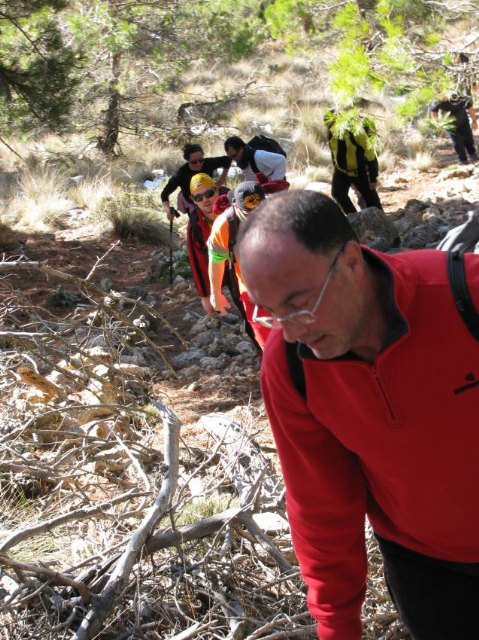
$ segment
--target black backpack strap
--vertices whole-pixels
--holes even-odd
[[[284,341],[286,353],[287,365],[290,378],[293,385],[301,396],[306,399],[306,386],[303,365],[297,351],[298,345],[296,342],[292,343]]]
[[[255,156],[256,150],[254,149],[253,148],[250,160],[250,166],[252,170],[255,174],[260,172],[256,164],[255,160]]]
[[[470,296],[467,284],[464,263],[464,253],[458,250],[451,250],[447,252],[447,262],[449,282],[455,304],[463,320],[472,336],[479,341],[479,315]]]
[[[235,258],[233,253],[234,247],[236,243],[238,235],[240,220],[235,212],[233,207],[231,207],[226,210],[225,214],[228,224],[228,248],[230,256],[230,260],[235,262]]]

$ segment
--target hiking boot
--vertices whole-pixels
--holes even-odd
[[[467,160],[459,160],[458,164],[463,165],[468,165],[469,163],[470,162],[466,159]]]
[[[470,161],[475,163],[479,162],[479,156],[476,154],[474,154],[470,156]]]

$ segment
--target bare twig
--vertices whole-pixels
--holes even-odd
[[[10,567],[16,570],[42,575],[47,577],[55,583],[69,586],[77,590],[83,598],[85,602],[90,602],[92,595],[91,591],[82,583],[77,581],[62,573],[53,570],[47,567],[18,562],[0,553],[0,564]]]
[[[93,275],[98,267],[115,248],[120,244],[120,240],[116,241],[118,242],[113,243],[110,247],[102,256],[98,258],[88,274],[85,278],[86,282],[90,281]]]
[[[128,500],[146,495],[132,489],[124,494],[123,494],[94,507],[82,508],[37,524],[27,528],[12,532],[0,545],[0,553],[4,553],[16,545],[23,541],[51,530],[72,521],[81,521],[96,516],[108,518],[114,517],[113,513],[106,511],[116,505]]]
[[[131,539],[100,596],[83,620],[75,635],[73,640],[86,640],[92,638],[103,622],[110,614],[115,604],[115,600],[124,588],[132,568],[137,561],[144,548],[145,543],[159,521],[163,516],[175,490],[178,476],[179,439],[180,423],[178,419],[170,409],[158,402],[153,402],[162,416],[165,435],[165,463],[167,467],[167,474],[155,502],[139,527]]]

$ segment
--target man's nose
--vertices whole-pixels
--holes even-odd
[[[301,338],[304,334],[305,330],[305,327],[299,324],[288,322],[282,323],[282,329],[284,338],[287,342],[291,342],[302,341]]]

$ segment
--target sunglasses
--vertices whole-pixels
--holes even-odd
[[[202,159],[197,159],[189,160],[189,164],[195,165],[198,164],[202,164],[204,162],[204,158],[200,158]]]
[[[212,188],[206,190],[202,193],[196,194],[192,196],[194,202],[201,202],[205,197],[208,198],[212,198],[214,195],[216,190]]]

